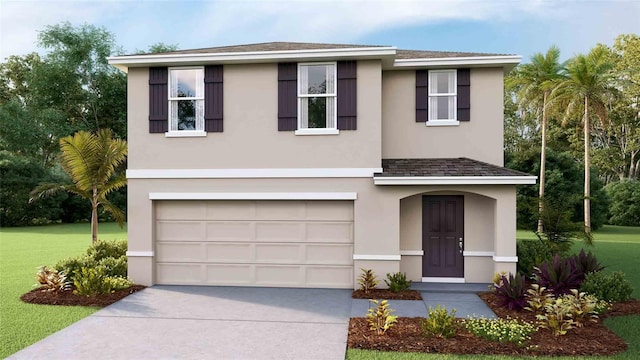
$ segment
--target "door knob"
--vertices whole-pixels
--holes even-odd
[[[460,254],[463,254],[463,238],[461,237],[460,236],[458,244],[459,246],[459,250]]]

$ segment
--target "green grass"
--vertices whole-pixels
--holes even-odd
[[[0,228],[0,358],[4,358],[95,312],[99,308],[35,305],[23,303],[18,297],[34,288],[36,267],[43,265],[54,265],[58,260],[82,254],[91,243],[90,224],[65,224],[47,226],[12,228]],[[115,223],[99,224],[99,238],[105,240],[126,239],[126,229],[120,229]]]
[[[592,251],[601,263],[607,267],[605,271],[624,271],[635,290],[633,296],[639,299],[640,295],[640,269],[637,258],[640,253],[640,227],[605,226],[594,234],[594,246],[586,246],[582,243],[574,243],[573,250],[578,251],[582,248]],[[614,357],[553,357],[553,360],[573,360],[640,359],[640,315],[635,315],[605,319],[605,324],[629,344],[628,350]],[[346,360],[411,360],[424,359],[433,360],[478,359],[487,360],[498,359],[502,360],[514,358],[509,356],[451,355],[390,352],[385,352],[347,349]],[[517,239],[538,239],[533,232],[517,230]]]

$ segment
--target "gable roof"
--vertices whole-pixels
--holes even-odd
[[[467,158],[435,158],[401,159],[382,159],[383,172],[374,174],[374,180],[377,185],[426,185],[449,184],[535,184],[536,177],[526,173]]]

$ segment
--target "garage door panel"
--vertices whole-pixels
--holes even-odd
[[[169,241],[173,240],[186,241],[202,241],[205,227],[203,222],[193,221],[158,221],[156,227],[156,239],[159,241]]]
[[[163,218],[156,219],[156,283],[163,284],[318,287],[349,288],[353,286],[353,202],[347,201],[198,201],[184,202],[162,201],[156,204],[157,214]]]
[[[219,241],[226,242],[249,242],[254,241],[255,236],[254,235],[255,231],[253,223],[245,221],[227,222],[218,221],[216,222],[206,222],[206,240],[213,242]]]
[[[255,262],[260,263],[273,263],[284,264],[288,263],[295,264],[299,264],[304,262],[304,244],[255,244]]]
[[[157,245],[157,257],[165,262],[202,262],[206,260],[204,249],[204,244],[200,243],[172,242],[164,242]]]
[[[310,242],[320,242],[343,243],[352,243],[353,236],[352,223],[347,222],[339,223],[326,223],[318,222],[316,223],[308,223],[306,227],[306,239]]]
[[[349,244],[308,244],[306,247],[306,263],[320,265],[318,264],[335,265],[344,265],[351,266],[353,262],[353,246]]]
[[[253,253],[253,245],[248,243],[244,244],[224,243],[206,243],[206,262],[231,263],[249,263],[254,260]]]
[[[174,201],[170,203],[166,202],[159,202],[156,207],[155,214],[157,220],[174,219],[204,219],[205,212],[205,204],[201,202],[189,201]]]

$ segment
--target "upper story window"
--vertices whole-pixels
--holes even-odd
[[[204,132],[204,67],[195,67],[191,68],[169,68],[169,94],[168,98],[169,104],[168,110],[169,114],[169,132]]]
[[[325,133],[337,133],[336,114],[336,63],[307,63],[298,65],[298,133],[302,134]]]
[[[436,125],[440,122],[442,124],[450,124],[457,123],[457,70],[429,70],[428,101],[428,121],[427,125]]]

